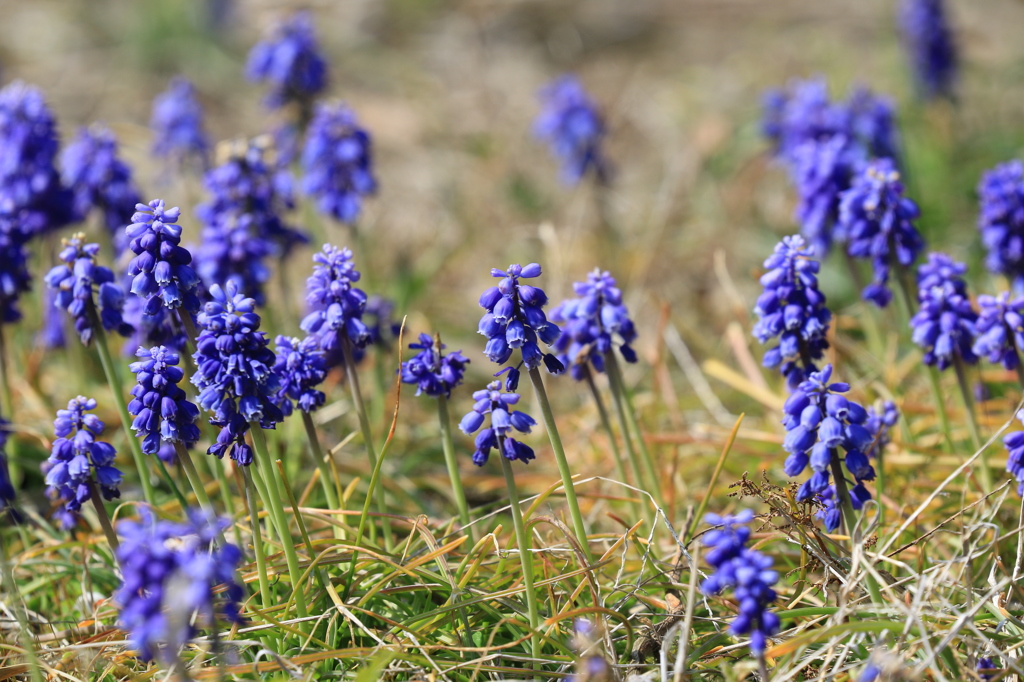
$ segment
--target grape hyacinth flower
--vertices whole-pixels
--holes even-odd
[[[611,667],[600,649],[601,643],[601,635],[594,623],[586,618],[576,618],[573,624],[573,638],[570,644],[577,658],[576,665],[576,673],[564,679],[568,682],[609,682],[614,679]]]
[[[372,167],[371,139],[366,130],[359,125],[353,111],[341,103],[318,104],[308,130],[301,160],[304,176],[302,182],[303,191],[314,200],[320,212],[345,224],[354,224],[360,214],[363,197],[375,193],[377,186]]]
[[[997,296],[979,295],[977,300],[979,312],[974,328],[975,334],[972,351],[977,356],[985,357],[994,364],[1001,364],[1008,370],[1021,368],[1019,351],[1024,345],[1024,297],[1018,297],[1011,300],[1009,292],[1002,292]]]
[[[904,187],[900,179],[900,174],[892,160],[883,158],[872,161],[854,181],[852,187],[841,195],[840,222],[847,240],[847,252],[854,258],[871,259],[874,274],[872,283],[863,290],[862,297],[880,307],[886,307],[892,298],[892,292],[887,286],[893,266],[906,268],[913,264],[924,247],[924,242],[913,222],[919,215],[918,207],[913,201],[903,196]]]
[[[103,223],[111,234],[114,247],[118,255],[123,252],[127,241],[123,228],[130,220],[140,199],[132,177],[132,170],[118,155],[118,144],[113,132],[104,126],[95,125],[90,128],[82,128],[61,153],[62,181],[72,191],[74,209],[77,217],[82,221],[94,207],[102,213]]]
[[[129,413],[135,416],[131,428],[142,441],[142,451],[147,454],[158,454],[162,444],[180,443],[189,449],[199,440],[200,431],[195,423],[199,416],[198,408],[188,400],[185,393],[178,385],[185,375],[179,365],[179,355],[174,350],[161,346],[147,349],[140,347],[135,354],[141,359],[130,364],[129,370],[137,376],[137,384],[131,390],[132,400],[128,406]]]
[[[270,90],[264,102],[271,108],[279,108],[291,102],[296,102],[307,110],[314,97],[325,89],[327,80],[327,66],[315,39],[312,15],[306,11],[300,11],[275,26],[268,37],[255,45],[249,53],[245,74],[252,81],[268,83]]]
[[[63,248],[58,257],[64,264],[53,267],[45,277],[45,282],[55,293],[54,306],[68,311],[74,321],[75,327],[84,345],[89,345],[94,335],[93,321],[96,316],[105,330],[115,330],[124,337],[133,333],[133,328],[123,320],[122,313],[125,297],[123,290],[114,281],[114,276],[111,270],[95,263],[100,248],[98,244],[85,244],[83,233],[77,233],[72,238],[62,240]]]
[[[362,277],[352,261],[352,251],[346,248],[341,249],[325,243],[321,252],[313,255],[314,267],[313,272],[307,280],[307,304],[310,311],[300,325],[302,330],[318,339],[320,347],[328,356],[329,366],[334,366],[337,362],[330,362],[346,342],[353,348],[363,348],[370,342],[370,332],[362,320],[367,298],[366,294],[354,284]]]
[[[606,133],[605,124],[596,106],[576,77],[571,75],[564,75],[543,88],[539,94],[543,109],[534,123],[534,134],[549,145],[552,154],[561,164],[561,176],[564,183],[572,185],[578,184],[587,173],[592,171],[598,183],[605,184],[610,178],[610,169],[602,150],[602,143]]]
[[[214,518],[194,509],[188,511],[188,523],[175,523],[159,519],[143,508],[141,521],[124,520],[116,527],[122,539],[116,555],[124,581],[114,597],[121,609],[119,625],[129,633],[129,643],[142,660],[149,661],[159,656],[166,661],[176,660],[179,649],[195,636],[200,625],[215,627],[218,614],[231,623],[242,624],[244,620],[239,611],[245,590],[236,581],[235,572],[242,560],[242,553],[236,545],[215,542],[230,524],[227,520]],[[226,587],[219,599],[214,590],[222,585]]]
[[[475,442],[476,449],[473,455],[473,463],[482,467],[488,460],[492,449],[498,449],[500,453],[510,461],[517,460],[527,463],[535,458],[533,449],[512,437],[515,432],[530,433],[536,421],[523,411],[509,409],[520,401],[519,393],[501,391],[501,382],[496,381],[489,383],[485,390],[473,392],[474,405],[471,411],[464,416],[459,425],[460,430],[469,435],[476,433]],[[490,414],[490,426],[481,430],[487,414]]]
[[[423,394],[434,397],[441,396],[450,397],[452,390],[461,383],[467,365],[471,361],[459,351],[444,354],[443,350],[446,346],[437,342],[428,334],[420,333],[418,342],[410,344],[408,348],[421,351],[408,360],[402,362],[400,370],[402,383],[417,385],[417,396]]]
[[[927,261],[918,268],[918,281],[920,310],[911,318],[912,340],[924,350],[923,362],[928,365],[936,365],[941,372],[953,364],[958,358],[968,364],[975,364],[978,359],[972,348],[975,333],[977,316],[967,295],[966,284],[962,277],[966,272],[966,266],[941,253],[930,253]]]
[[[995,676],[995,672],[987,672],[989,671],[993,671],[999,668],[998,659],[991,657],[979,657],[976,667],[978,675],[982,680],[992,680]]]
[[[128,275],[132,277],[131,292],[145,300],[144,311],[145,315],[156,315],[161,308],[180,309],[183,316],[192,316],[198,313],[201,304],[196,292],[201,280],[191,266],[192,256],[188,250],[180,246],[182,227],[176,224],[180,214],[180,208],[166,208],[163,200],[157,199],[146,204],[138,203],[125,232],[130,241],[129,247],[135,256],[128,265]]]
[[[96,400],[80,396],[68,402],[67,410],[58,410],[54,426],[56,436],[47,465],[45,478],[48,495],[59,499],[65,504],[58,514],[65,529],[73,527],[83,504],[91,499],[93,485],[97,486],[104,499],[109,500],[120,497],[121,472],[115,464],[116,450],[108,443],[95,439],[103,433],[105,425],[96,415],[86,413],[98,407]]]
[[[1017,290],[1024,288],[1024,164],[1017,159],[997,166],[984,173],[978,185],[979,214],[977,224],[986,253],[986,265],[991,272],[1006,276]]]
[[[583,380],[588,365],[598,372],[605,372],[604,356],[616,347],[627,362],[636,363],[637,356],[630,344],[636,340],[637,333],[614,277],[608,272],[597,268],[586,276],[588,280],[574,283],[573,288],[578,297],[566,300],[551,310],[549,317],[551,322],[564,324],[561,334],[554,345],[559,361],[568,368],[574,380]]]
[[[190,380],[199,389],[198,403],[201,408],[211,413],[210,423],[223,429],[207,453],[221,458],[228,453],[239,465],[248,466],[253,462],[253,449],[243,440],[251,422],[258,422],[262,429],[271,429],[284,418],[282,411],[274,401],[281,384],[273,369],[277,361],[273,351],[268,348],[266,334],[259,331],[261,320],[255,311],[255,301],[243,295],[231,280],[223,288],[214,284],[210,289],[211,299],[197,318],[201,328],[194,357],[198,369]]]
[[[752,334],[764,345],[777,337],[779,342],[765,353],[762,364],[768,368],[779,367],[791,391],[818,369],[816,362],[822,358],[829,345],[827,339],[831,316],[824,294],[819,291],[817,276],[821,265],[814,257],[814,252],[799,235],[785,237],[775,248],[773,254],[763,263],[767,271],[759,280],[765,290],[758,299],[754,311],[758,318]]]
[[[791,393],[784,406],[783,423],[787,432],[783,447],[789,454],[784,465],[785,474],[792,477],[799,476],[810,464],[813,474],[801,486],[797,494],[797,501],[807,501],[817,494],[823,494],[830,487],[832,467],[838,472],[839,450],[845,451],[844,465],[858,484],[875,479],[875,472],[865,452],[872,445],[873,437],[865,425],[869,414],[862,406],[840,395],[849,391],[849,384],[842,382],[829,383],[833,367],[829,364],[819,371],[813,372]],[[845,490],[845,479],[842,484]]]
[[[17,322],[23,317],[18,304],[21,295],[31,290],[32,276],[28,269],[28,253],[24,245],[26,241],[18,231],[5,224],[10,222],[0,215],[0,262],[4,263],[4,267],[0,270],[0,324]]]
[[[310,413],[322,407],[326,399],[325,394],[317,388],[324,380],[327,374],[323,354],[315,337],[308,336],[301,340],[297,338],[280,335],[275,338],[276,360],[274,371],[278,378],[280,388],[276,396],[277,403],[285,416],[290,416],[293,412],[295,404],[303,412]]]
[[[170,82],[167,89],[154,98],[150,123],[150,127],[154,134],[153,153],[160,157],[173,159],[179,163],[190,157],[198,157],[205,162],[209,146],[208,140],[203,129],[203,110],[197,98],[195,88],[189,80],[181,76],[175,76]]]
[[[749,648],[763,665],[767,638],[777,633],[781,624],[778,616],[768,609],[778,596],[772,588],[778,579],[778,573],[772,569],[772,558],[746,546],[751,534],[748,524],[755,518],[750,509],[728,516],[708,514],[704,521],[715,528],[704,535],[703,544],[709,549],[704,559],[716,571],[701,584],[701,592],[706,595],[715,595],[731,588],[739,610],[728,630],[734,635],[750,635]]]
[[[541,266],[535,262],[525,266],[514,264],[509,266],[507,270],[491,269],[491,277],[501,278],[498,286],[487,288],[480,297],[480,306],[487,311],[479,322],[478,331],[489,339],[483,352],[491,361],[500,365],[509,360],[516,349],[520,350],[522,362],[528,370],[533,370],[543,363],[549,372],[556,374],[563,372],[565,367],[554,354],[542,352],[538,344],[538,340],[550,346],[558,340],[561,332],[558,326],[548,321],[543,309],[548,300],[547,296],[540,288],[520,283],[520,279],[532,279],[541,275]]]
[[[914,75],[920,94],[926,98],[946,97],[952,99],[958,68],[957,50],[943,0],[903,0],[900,7],[899,20],[903,41],[913,68]]]

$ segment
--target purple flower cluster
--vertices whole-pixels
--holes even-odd
[[[501,454],[510,460],[519,460],[527,463],[535,458],[534,451],[528,446],[512,437],[513,431],[521,433],[529,433],[536,422],[530,415],[518,410],[510,410],[511,406],[516,405],[520,399],[519,394],[512,392],[501,392],[501,382],[493,381],[483,390],[474,392],[473,399],[476,401],[471,411],[466,414],[461,421],[459,427],[465,434],[471,435],[479,430],[475,438],[476,449],[473,455],[473,463],[482,467],[488,460],[492,449],[497,448]],[[487,414],[490,414],[490,426],[481,430]]]
[[[150,127],[154,134],[153,152],[158,156],[173,159],[180,162],[192,156],[205,160],[209,144],[203,129],[203,112],[192,83],[182,76],[176,76],[171,80],[167,89],[154,98],[150,123]]]
[[[83,344],[88,345],[94,336],[93,315],[97,315],[104,329],[115,330],[124,337],[132,334],[134,330],[121,316],[126,294],[114,281],[114,276],[111,270],[95,262],[100,248],[98,244],[84,244],[84,234],[79,233],[62,241],[64,247],[58,256],[63,263],[51,269],[45,277],[46,285],[55,292],[54,305],[70,314]]]
[[[593,622],[584,618],[576,618],[573,624],[574,636],[571,643],[571,647],[577,656],[576,673],[564,679],[568,682],[610,682],[613,678],[612,670],[606,658],[600,652],[601,635]]]
[[[462,382],[466,366],[471,361],[458,351],[445,355],[442,350],[447,347],[426,334],[420,334],[418,343],[409,344],[409,348],[421,351],[400,365],[401,382],[417,385],[417,395],[424,394],[434,397],[442,396],[450,397],[451,391]]]
[[[567,299],[551,310],[549,318],[553,323],[562,323],[564,327],[554,346],[559,361],[568,368],[574,379],[581,380],[585,379],[588,364],[598,372],[605,371],[604,354],[611,352],[617,346],[624,359],[631,363],[636,362],[637,356],[630,344],[636,340],[637,334],[615,279],[606,271],[596,269],[588,274],[587,281],[576,282],[573,286],[578,298]]]
[[[91,499],[91,486],[96,485],[105,500],[109,500],[120,497],[119,487],[122,480],[122,474],[115,464],[116,451],[109,443],[95,440],[103,433],[105,425],[96,415],[86,413],[97,408],[96,400],[80,396],[68,402],[67,410],[58,410],[54,426],[56,439],[45,467],[47,490],[48,494],[61,500],[65,506],[57,514],[66,530],[73,527],[83,504]]]
[[[372,167],[371,140],[367,131],[360,126],[353,111],[341,103],[318,104],[308,130],[301,160],[304,174],[302,184],[303,192],[315,199],[319,211],[343,223],[354,224],[361,212],[362,197],[375,193],[377,186]]]
[[[919,310],[910,321],[913,341],[924,350],[923,361],[929,365],[936,365],[939,370],[945,370],[958,358],[968,364],[975,364],[978,359],[972,347],[975,336],[977,316],[968,297],[966,283],[962,278],[967,269],[965,265],[954,261],[944,253],[930,253],[927,261],[918,268],[918,290]]]
[[[107,127],[96,125],[90,128],[82,128],[61,153],[62,181],[72,191],[74,212],[80,221],[94,208],[101,212],[104,224],[111,234],[114,247],[119,255],[124,250],[127,241],[123,228],[129,222],[140,199],[132,177],[132,170],[118,155],[118,145],[114,134]]]
[[[478,325],[478,332],[488,338],[484,353],[493,363],[503,364],[512,357],[514,350],[520,349],[523,364],[530,370],[539,367],[542,361],[549,372],[558,374],[566,368],[555,355],[543,352],[538,345],[538,340],[551,347],[562,333],[558,326],[548,321],[543,310],[548,301],[547,295],[540,288],[520,283],[519,279],[531,279],[540,276],[542,271],[539,264],[533,263],[526,266],[512,264],[506,271],[491,269],[491,277],[501,278],[498,286],[487,288],[480,297],[480,306],[486,310]]]
[[[776,246],[774,252],[763,264],[767,271],[759,280],[765,290],[758,299],[754,312],[759,318],[752,333],[763,345],[778,337],[779,343],[764,354],[763,365],[769,368],[779,367],[791,390],[796,388],[810,373],[819,370],[814,361],[820,360],[828,346],[827,335],[832,315],[826,304],[825,296],[818,290],[817,274],[821,266],[800,235],[787,236]]]
[[[926,98],[943,97],[952,98],[958,67],[957,49],[945,9],[943,0],[903,0],[900,7],[899,20],[903,41],[912,65],[915,78],[920,93]]]
[[[728,629],[733,635],[750,635],[750,650],[758,656],[763,655],[768,637],[777,633],[781,624],[778,616],[768,609],[777,597],[772,587],[778,580],[778,573],[772,569],[773,561],[770,557],[746,546],[751,534],[748,524],[754,519],[752,510],[744,510],[737,514],[724,517],[709,513],[705,518],[706,523],[715,527],[704,535],[703,544],[709,549],[704,558],[716,571],[701,584],[701,591],[706,595],[719,594],[727,589],[732,589],[739,611]]]
[[[268,37],[254,46],[249,54],[246,69],[247,76],[250,80],[267,83],[271,88],[266,98],[267,107],[278,108],[293,101],[306,105],[326,87],[327,75],[326,63],[321,54],[314,35],[312,15],[308,12],[300,11],[275,26]]]
[[[318,340],[321,349],[327,353],[330,367],[337,364],[338,352],[346,341],[354,348],[363,348],[370,340],[370,332],[362,320],[367,298],[366,294],[354,284],[362,277],[352,261],[352,252],[348,249],[341,249],[325,243],[321,252],[313,255],[314,267],[313,272],[307,280],[307,304],[310,311],[301,323],[301,329]]]
[[[199,416],[198,408],[186,398],[186,394],[178,385],[184,377],[184,372],[178,365],[180,356],[174,350],[159,346],[148,349],[139,347],[136,354],[141,360],[130,364],[130,371],[136,375],[137,383],[131,390],[132,399],[128,406],[129,413],[135,416],[131,428],[142,441],[142,451],[147,454],[158,454],[163,444],[181,443],[187,448],[192,446],[199,440],[200,431],[195,423]]]
[[[315,337],[308,336],[301,340],[297,338],[280,335],[275,338],[276,358],[274,369],[280,385],[276,399],[284,415],[291,415],[294,408],[293,402],[297,404],[300,410],[310,413],[322,407],[326,399],[325,394],[317,388],[325,380],[327,373],[324,356]]]
[[[888,285],[891,270],[896,264],[905,268],[911,266],[924,248],[924,242],[913,222],[919,215],[918,207],[913,201],[903,196],[904,189],[899,172],[891,159],[878,159],[870,163],[841,197],[840,220],[848,244],[847,249],[850,257],[871,259],[873,270],[873,282],[862,291],[862,297],[880,307],[886,307],[893,297]]]
[[[128,275],[132,277],[131,292],[144,299],[143,312],[150,316],[156,315],[161,308],[174,309],[181,308],[184,314],[193,315],[199,312],[200,302],[196,292],[201,280],[191,266],[192,256],[188,250],[180,246],[182,229],[177,223],[180,213],[178,207],[166,208],[163,200],[157,199],[147,204],[138,204],[125,233],[130,240],[129,247],[135,255],[128,267]]]
[[[255,301],[239,292],[234,283],[229,281],[223,289],[215,284],[209,289],[213,300],[207,303],[197,319],[201,327],[195,358],[197,370],[190,380],[199,390],[198,403],[201,408],[212,413],[210,423],[222,429],[215,443],[208,449],[208,453],[221,458],[227,453],[240,465],[247,466],[253,462],[253,451],[243,438],[252,422],[258,422],[262,428],[269,429],[284,419],[282,411],[275,401],[281,384],[275,371],[276,357],[267,346],[266,334],[258,331],[262,319],[255,313]]]
[[[606,131],[604,122],[596,106],[576,77],[571,75],[564,75],[543,88],[539,94],[543,109],[534,123],[534,135],[548,143],[552,154],[561,164],[561,178],[568,184],[578,184],[588,172],[593,171],[598,182],[605,183],[609,178],[609,168],[601,147]]]
[[[114,597],[121,608],[120,626],[128,632],[131,646],[143,660],[149,661],[159,655],[166,660],[174,660],[180,648],[196,635],[199,624],[215,627],[218,613],[231,623],[244,623],[239,610],[245,591],[235,580],[235,572],[242,559],[240,548],[228,543],[217,546],[215,539],[230,525],[226,520],[208,518],[199,510],[189,510],[187,523],[180,524],[157,519],[147,510],[142,510],[142,521],[124,520],[116,526],[122,541],[116,555],[124,581]],[[216,598],[215,589],[222,585],[226,587],[221,598]]]
[[[998,296],[978,295],[979,313],[974,327],[975,335],[972,350],[975,355],[986,357],[992,363],[1001,364],[1007,369],[1016,369],[1020,363],[1019,351],[1024,345],[1024,297],[1010,298],[1010,292],[1002,292]]]
[[[997,166],[984,173],[977,189],[979,204],[979,213],[977,224],[986,253],[986,265],[991,272],[1004,275],[1017,287],[1024,285],[1024,164],[1017,159]]]
[[[833,457],[839,457],[838,449],[845,451],[845,467],[856,480],[852,495],[871,499],[862,482],[875,479],[875,472],[866,453],[875,439],[866,426],[868,412],[860,405],[839,394],[849,391],[849,385],[842,382],[829,383],[832,373],[832,365],[826,365],[820,372],[813,372],[791,394],[785,403],[783,423],[787,432],[783,447],[789,454],[784,465],[785,473],[792,477],[798,476],[810,465],[813,472],[810,478],[801,485],[797,495],[799,502],[827,492],[831,481],[830,465]]]

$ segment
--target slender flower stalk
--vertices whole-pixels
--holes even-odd
[[[631,393],[625,385],[617,359],[612,352],[608,351],[605,355],[605,363],[614,404],[619,422],[632,457],[639,460],[643,468],[647,482],[646,486],[653,496],[658,504],[662,504],[662,494],[659,477],[656,472],[652,456],[644,438],[643,433],[639,425],[633,405]],[[631,432],[635,438],[641,456],[637,457],[633,450]]]
[[[625,482],[628,480],[624,460],[615,435],[612,429],[608,412],[592,374],[589,368],[585,368],[586,381],[593,397],[602,426],[609,440],[609,446],[612,452],[617,474],[621,481]],[[634,479],[638,482],[643,479],[635,457],[630,457]],[[624,434],[624,439],[628,441],[628,434]],[[627,443],[627,447],[631,447],[631,443]]]

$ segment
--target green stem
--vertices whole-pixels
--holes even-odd
[[[176,441],[174,445],[177,456],[202,509],[212,516],[214,509],[211,501],[206,492],[205,487],[192,459],[188,451],[180,441]]]
[[[534,585],[534,579],[530,537],[526,530],[516,484],[510,461],[501,454],[498,458],[501,462],[502,468],[510,498],[510,509],[519,550],[525,592],[532,634],[531,640],[532,652],[532,658],[539,659],[541,652],[540,617]],[[499,444],[499,453],[504,453],[504,436]]]
[[[584,365],[584,371],[586,379],[597,408],[602,425],[608,437],[615,462],[617,474],[624,483],[628,481],[625,466],[621,452],[611,426],[607,411],[588,365]],[[628,433],[623,409],[619,409],[620,403],[616,402],[617,413],[620,429],[623,433],[623,437],[629,454],[631,468],[636,485],[640,488],[644,487],[643,479],[638,460]]]
[[[318,436],[310,413],[300,409],[312,456],[320,472],[321,484],[330,510],[336,510],[340,508],[336,491],[333,482],[333,477],[320,445]]]
[[[9,419],[13,421],[14,415],[14,404],[8,376],[8,357],[7,359],[8,348],[5,339],[3,325],[0,323],[0,415],[4,415]]]
[[[259,467],[254,475],[263,477],[264,486],[270,498],[264,501],[275,525],[284,550],[298,613],[301,618],[308,616],[304,593],[295,545],[292,540],[289,526],[284,513],[279,487],[275,480],[266,478],[274,475],[274,469],[263,431],[258,422],[252,421],[250,425],[253,443]]]
[[[7,554],[6,544],[0,532],[0,575],[7,589],[11,607],[15,612],[18,623],[21,641],[24,649],[31,678],[33,682],[45,682],[36,652],[26,612]],[[4,524],[10,523],[5,519]]]
[[[114,399],[115,405],[121,419],[124,435],[128,442],[141,480],[145,500],[151,506],[155,506],[155,495],[145,458],[138,440],[129,431],[132,421],[128,413],[119,376],[108,347],[106,334],[94,308],[90,305],[90,315],[95,339],[95,343],[100,360]]]
[[[974,408],[974,403],[963,362],[959,355],[955,355],[953,363],[961,396],[967,417],[968,426],[972,442],[976,452],[980,451],[983,445]],[[981,479],[984,492],[988,494],[993,489],[993,476],[985,454],[979,455]]]
[[[357,413],[364,442],[365,451],[371,468],[376,468],[377,458],[373,442],[372,432],[361,392],[350,341],[344,335],[341,342],[346,373],[354,405]],[[386,516],[387,512],[385,492],[382,486],[377,486],[375,492],[378,509],[382,516],[382,530],[387,551],[391,552],[393,548],[393,542],[391,534],[390,521]]]
[[[119,547],[119,542],[116,534],[114,530],[97,486],[96,482],[90,478],[88,484],[91,500],[96,511],[100,525],[106,537],[112,551],[116,554]]]
[[[622,422],[623,436],[627,443],[631,442],[630,432],[635,437],[642,456],[639,458],[648,481],[646,485],[653,496],[657,504],[662,505],[660,482],[653,464],[653,460],[635,416],[635,411],[630,393],[625,386],[621,372],[614,351],[610,351],[604,354],[606,369],[616,409]],[[624,428],[628,425],[629,429]]]
[[[474,527],[470,525],[471,521],[468,506],[460,476],[458,462],[456,456],[452,437],[451,424],[448,406],[448,398],[442,394],[437,397],[438,414],[445,460],[449,475],[453,493],[458,510],[460,521],[464,529],[469,529],[470,535],[474,542],[477,540]]]
[[[218,482],[222,501],[227,512],[231,518],[234,531],[235,540],[238,547],[244,547],[242,540],[236,513],[235,502],[231,492],[226,474],[224,470],[223,463],[220,459],[211,456],[206,459],[206,464]]]
[[[545,426],[556,460],[577,539],[581,544],[589,564],[595,563],[590,549],[588,536],[579,507],[569,466],[540,372],[537,368],[531,368],[529,374],[540,405]]]
[[[159,457],[155,457],[158,469],[164,479],[168,484],[179,503],[183,511],[188,509],[189,505],[187,500],[174,479],[166,467],[164,463]]]
[[[926,371],[940,423],[942,431],[944,447],[948,452],[952,452],[952,446],[950,434],[950,423],[944,402],[944,398],[939,381],[939,375],[937,369],[933,366],[927,366]]]
[[[270,584],[267,572],[266,558],[258,512],[255,500],[253,477],[249,467],[243,467],[242,471],[246,485],[245,495],[249,513],[250,524],[259,581],[261,602],[262,607],[265,611],[271,608],[273,600],[270,591]]]

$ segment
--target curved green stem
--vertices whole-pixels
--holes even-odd
[[[967,417],[968,426],[973,446],[976,452],[982,449],[983,444],[974,408],[974,403],[963,362],[959,355],[955,355],[953,363],[959,389]],[[981,480],[983,489],[986,494],[990,493],[993,487],[993,476],[986,457],[983,452],[979,457]]]
[[[465,528],[469,529],[470,535],[474,542],[477,538],[470,518],[468,506],[460,476],[458,463],[454,448],[451,429],[451,424],[447,397],[442,394],[437,397],[438,414],[445,460],[461,524]]]
[[[646,486],[659,505],[663,504],[660,487],[660,481],[653,463],[653,459],[644,439],[643,435],[635,416],[635,411],[630,393],[625,385],[614,351],[610,351],[604,354],[606,369],[616,408],[620,418],[625,439],[627,443],[631,442],[631,437],[635,436],[642,457],[638,458],[643,467],[647,482]]]
[[[299,410],[302,416],[303,422],[309,443],[312,456],[320,472],[321,484],[330,510],[338,510],[340,507],[331,472],[322,451],[314,423],[310,414],[304,410]]]

